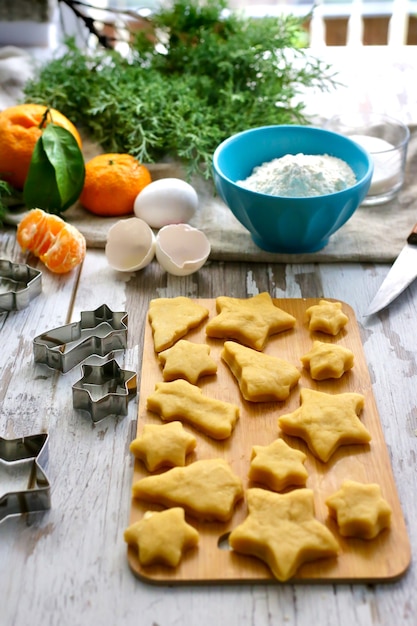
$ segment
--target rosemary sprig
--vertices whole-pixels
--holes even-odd
[[[168,155],[185,160],[190,174],[198,170],[208,177],[213,152],[218,143],[233,133],[260,125],[290,123],[306,123],[305,106],[298,97],[307,87],[326,89],[333,85],[329,65],[309,57],[305,49],[306,37],[302,19],[291,15],[250,19],[228,11],[224,0],[206,2],[175,0],[170,8],[162,9],[150,18],[148,27],[137,35],[131,46],[131,54],[126,57],[113,50],[98,49],[92,53],[78,49],[74,42],[68,41],[66,54],[45,64],[37,77],[25,86],[25,101],[38,102],[56,108],[86,130],[90,137],[108,151],[131,153],[143,162],[154,162]]]

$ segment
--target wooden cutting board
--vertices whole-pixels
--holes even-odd
[[[240,418],[230,438],[224,441],[216,441],[185,425],[197,438],[197,446],[186,462],[207,458],[223,457],[232,465],[233,471],[241,477],[245,489],[250,485],[247,477],[252,445],[267,445],[281,435],[292,447],[300,449],[308,456],[305,465],[308,472],[307,488],[314,490],[316,517],[330,529],[340,543],[340,555],[336,558],[318,560],[302,566],[291,581],[342,582],[389,582],[403,575],[411,560],[410,545],[373,392],[355,315],[351,307],[343,302],[343,310],[350,318],[344,330],[335,338],[308,330],[305,311],[309,306],[318,303],[318,299],[275,299],[274,303],[297,318],[295,329],[276,335],[270,339],[264,352],[284,358],[300,368],[301,376],[299,383],[285,402],[249,403],[242,398],[236,380],[220,357],[223,341],[207,339],[204,324],[189,333],[186,338],[196,342],[207,342],[218,365],[217,375],[201,378],[199,384],[204,394],[240,405]],[[177,569],[160,566],[141,566],[136,548],[129,546],[127,554],[130,567],[137,576],[149,582],[161,583],[256,582],[262,583],[275,581],[268,567],[259,559],[235,553],[229,549],[227,535],[246,517],[247,511],[244,499],[237,506],[229,523],[200,522],[192,518],[186,520],[200,532],[199,548],[187,551]],[[353,445],[340,447],[327,463],[322,463],[311,454],[302,440],[281,434],[277,424],[278,417],[299,407],[301,387],[307,387],[329,393],[357,392],[365,395],[365,407],[360,417],[372,437],[371,445]],[[340,536],[334,521],[329,518],[325,499],[337,490],[345,478],[363,482],[378,483],[393,510],[391,528],[385,530],[374,540],[347,539]],[[315,382],[301,366],[300,357],[309,351],[314,339],[333,341],[351,349],[355,356],[355,366],[339,380]],[[146,399],[154,391],[155,383],[162,380],[162,372],[154,351],[150,322],[146,325],[139,399],[137,435],[141,434],[144,424],[162,422],[160,417],[146,410]],[[132,498],[130,524],[141,519],[147,510],[161,510],[161,508]],[[144,465],[135,460],[133,483],[149,474]],[[211,319],[216,313],[215,300],[197,300],[209,309]]]

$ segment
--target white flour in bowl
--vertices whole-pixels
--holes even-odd
[[[237,181],[238,184],[254,191],[270,195],[293,197],[305,197],[323,195],[339,191],[356,184],[356,178],[354,172],[346,162],[339,158],[326,155],[308,155],[300,153],[295,155],[289,154],[272,160],[254,168],[250,176],[244,180]]]

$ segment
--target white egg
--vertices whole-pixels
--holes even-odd
[[[209,256],[211,248],[210,244],[205,234],[201,231],[187,224],[171,224],[163,227],[158,233],[156,237],[156,257],[160,265],[169,273],[178,276],[185,276],[195,272],[203,266]]]
[[[113,268],[119,271],[135,271],[143,268],[149,264],[155,256],[156,242],[155,236],[152,230],[146,222],[133,216],[132,218],[124,219],[118,221],[109,229],[105,248],[105,252],[109,265]]]
[[[150,183],[139,193],[134,202],[134,212],[137,217],[144,220],[153,228],[160,228],[168,224],[187,223],[194,215],[198,207],[198,195],[195,189],[190,184],[183,180],[178,178],[161,178]]]

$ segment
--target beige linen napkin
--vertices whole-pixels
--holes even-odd
[[[411,129],[411,135],[407,158],[406,177],[404,187],[395,199],[386,204],[375,207],[360,207],[346,224],[330,238],[329,244],[319,252],[307,254],[282,254],[265,252],[254,244],[249,234],[215,193],[213,183],[196,177],[192,182],[199,195],[200,207],[190,224],[206,232],[211,244],[211,259],[223,261],[294,262],[298,263],[313,262],[392,262],[400,252],[410,231],[417,221],[417,127]],[[102,218],[89,214],[78,204],[65,213],[67,219],[81,230],[86,237],[88,246],[100,248],[105,246],[108,229],[118,220],[115,218]],[[174,176],[185,177],[180,165],[173,163],[149,165],[154,180],[166,176]],[[87,142],[84,149],[87,159],[97,151],[97,147]]]

